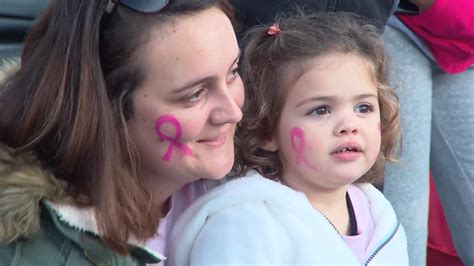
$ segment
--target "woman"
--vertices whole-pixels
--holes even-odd
[[[2,218],[0,222],[0,265],[64,265],[153,263],[163,259],[163,248],[155,252],[143,248],[144,242],[155,236],[162,218],[170,211],[170,196],[186,184],[204,177],[218,180],[229,171],[234,161],[233,137],[236,123],[241,119],[241,106],[243,102],[243,86],[237,72],[239,51],[229,16],[230,10],[227,3],[219,0],[137,1],[58,0],[52,2],[28,36],[23,50],[21,67],[6,78],[0,88],[0,210]]]

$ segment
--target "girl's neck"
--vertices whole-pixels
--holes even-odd
[[[282,182],[286,185],[296,190],[304,193],[313,207],[323,214],[334,226],[341,235],[348,235],[350,232],[350,221],[346,198],[346,196],[348,185],[343,186],[336,188],[322,188],[309,184],[301,186],[292,185],[290,180],[290,183],[286,182]]]
[[[349,212],[347,204],[346,196],[347,190],[345,189],[340,191],[336,194],[328,195],[321,194],[317,195],[312,195],[311,198],[307,195],[308,198],[313,206],[323,214],[334,226],[338,232],[342,235],[350,235],[350,219]]]

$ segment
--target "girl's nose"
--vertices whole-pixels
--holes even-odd
[[[354,120],[354,119],[345,118],[344,120],[340,121],[340,123],[336,126],[334,134],[338,136],[350,135],[354,135],[359,133],[359,129],[357,125]]]

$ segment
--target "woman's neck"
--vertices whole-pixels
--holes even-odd
[[[152,194],[152,198],[155,205],[159,207],[163,216],[165,216],[168,211],[170,207],[170,199],[173,194],[181,189],[185,185],[194,180],[190,179],[182,180],[184,179],[176,179],[160,178],[155,175],[142,175],[145,179],[145,184],[149,190]]]

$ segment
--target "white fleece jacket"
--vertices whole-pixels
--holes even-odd
[[[350,248],[324,217],[309,202],[304,194],[256,174],[252,176],[237,179],[220,186],[199,198],[178,220],[171,234],[167,266],[206,265],[361,265]],[[391,205],[379,191],[370,184],[359,184],[358,186],[367,196],[370,202],[372,215],[376,228],[373,237],[377,244],[372,247],[367,258],[366,265],[408,265],[407,245],[405,233],[396,216]]]

